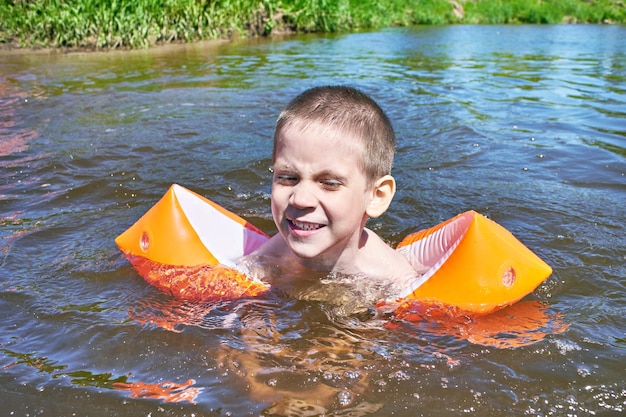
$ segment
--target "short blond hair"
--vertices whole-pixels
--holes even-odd
[[[361,168],[370,184],[383,176],[391,173],[395,151],[396,142],[393,128],[387,116],[374,100],[364,93],[354,88],[345,86],[322,86],[308,89],[293,99],[277,119],[274,135],[274,141],[273,160],[275,160],[278,140],[282,131],[294,125],[305,129],[314,125],[327,127],[346,136],[360,140],[362,149]]]

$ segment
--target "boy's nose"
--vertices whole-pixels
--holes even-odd
[[[305,182],[300,182],[292,188],[292,192],[289,199],[289,204],[295,207],[300,208],[306,208],[314,206],[316,202],[316,198],[314,193],[310,186],[304,183]]]

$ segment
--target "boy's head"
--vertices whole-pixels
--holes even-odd
[[[293,127],[303,131],[313,128],[321,128],[334,134],[353,140],[358,140],[362,154],[359,159],[362,163],[361,169],[370,183],[390,173],[392,167],[395,150],[395,136],[391,123],[380,107],[367,95],[354,88],[343,86],[324,86],[309,89],[297,96],[280,115],[276,123],[274,138],[274,149],[273,160],[275,160],[277,146],[280,140],[281,134],[285,129]]]
[[[319,270],[355,273],[349,271],[363,271],[361,264],[369,264],[373,248],[382,242],[365,229],[367,218],[376,218],[386,211],[395,193],[395,181],[390,174],[395,148],[395,138],[390,122],[377,104],[366,95],[353,88],[338,86],[327,86],[307,90],[292,101],[278,119],[274,138],[273,171],[271,205],[272,214],[279,233],[268,253],[280,253],[295,257],[302,265]]]

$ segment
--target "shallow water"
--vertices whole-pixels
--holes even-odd
[[[626,409],[626,300],[626,226],[626,28],[622,26],[448,26],[210,45],[192,45],[123,53],[61,54],[4,54],[0,56],[0,397],[3,415],[177,416],[220,415],[495,415],[618,415]],[[369,225],[393,245],[411,231],[430,226],[471,208],[501,223],[554,268],[554,274],[518,307],[489,320],[502,320],[512,331],[480,338],[480,322],[423,320],[414,322],[361,321],[337,317],[323,304],[280,297],[196,304],[176,302],[150,287],[134,272],[112,240],[135,221],[175,182],[213,199],[270,233],[275,232],[269,211],[270,147],[273,122],[288,100],[309,86],[332,83],[351,84],[369,92],[389,114],[400,137],[394,173],[400,188],[389,212]],[[552,321],[538,330],[514,325],[539,312]]]

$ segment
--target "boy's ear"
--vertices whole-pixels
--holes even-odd
[[[395,179],[390,175],[385,175],[377,180],[374,184],[372,199],[368,205],[366,212],[367,216],[371,218],[376,218],[383,214],[388,208],[392,200],[396,190],[396,186]]]

